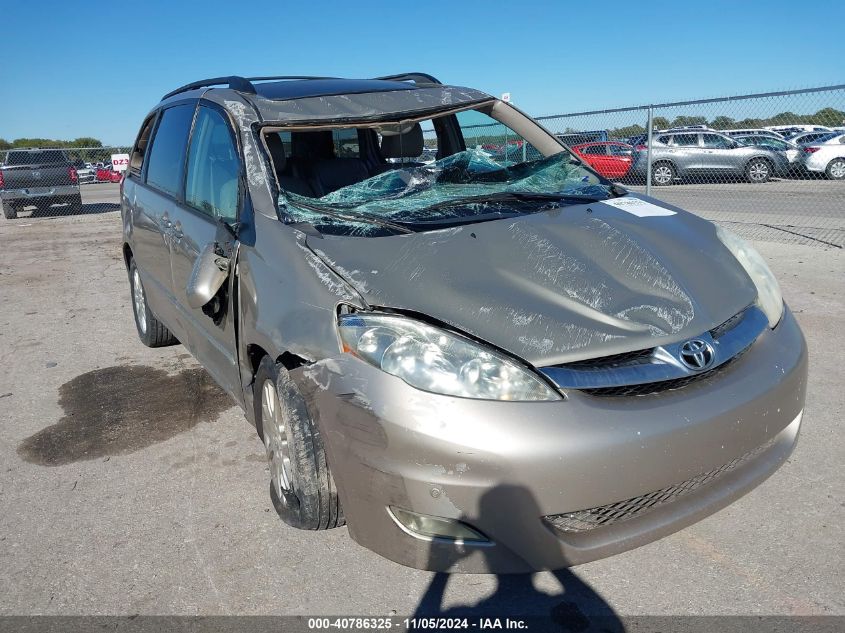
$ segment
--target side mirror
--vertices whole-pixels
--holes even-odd
[[[205,246],[196,260],[186,287],[187,300],[190,306],[195,309],[201,308],[210,302],[215,296],[229,276],[230,259],[218,251],[219,247],[216,241]]]

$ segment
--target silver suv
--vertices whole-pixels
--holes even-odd
[[[726,135],[713,131],[685,131],[659,134],[655,137],[652,148],[652,182],[656,185],[670,185],[676,181],[717,177],[746,180],[753,183],[767,182],[771,177],[788,174],[789,160],[784,152],[761,146],[750,146],[740,143]],[[647,171],[647,150],[638,151],[630,173],[636,177],[645,178]]]

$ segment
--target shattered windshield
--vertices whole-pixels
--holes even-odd
[[[279,133],[269,145],[282,192],[280,206],[289,223],[308,223],[324,234],[373,236],[422,231],[525,214],[572,204],[605,199],[612,196],[611,186],[558,145],[546,146],[547,156],[505,125],[480,112],[471,109],[449,119],[458,123],[464,147],[449,147],[455,136],[443,125],[421,127],[419,122],[369,128]]]

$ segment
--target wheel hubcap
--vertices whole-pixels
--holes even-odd
[[[833,177],[838,179],[841,178],[845,178],[845,161],[836,161],[831,165],[830,172]]]
[[[283,492],[291,490],[291,470],[290,447],[288,440],[286,424],[281,409],[275,384],[272,380],[266,380],[262,387],[262,423],[265,446],[273,484],[277,497],[281,500],[285,498]]]
[[[142,333],[146,333],[147,329],[147,324],[144,293],[137,268],[133,273],[132,285],[133,295],[133,302],[137,323]]]
[[[749,175],[752,180],[765,180],[768,176],[769,170],[766,164],[760,163],[755,163],[750,167],[749,171]]]
[[[670,169],[664,166],[661,166],[654,169],[654,180],[657,182],[662,184],[670,181],[672,177],[672,173]]]

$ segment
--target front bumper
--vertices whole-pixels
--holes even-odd
[[[0,197],[3,201],[18,202],[31,202],[35,203],[41,201],[46,198],[62,198],[80,195],[80,190],[78,185],[61,185],[59,186],[52,186],[36,187],[20,189],[10,189],[0,191]]]
[[[789,309],[775,330],[766,330],[751,348],[722,371],[679,389],[646,396],[598,397],[571,390],[561,402],[513,403],[464,399],[427,394],[347,354],[292,371],[308,401],[311,412],[323,436],[351,536],[362,545],[406,566],[439,571],[514,573],[571,566],[625,551],[679,530],[729,504],[770,476],[790,454],[797,440],[805,398],[807,367],[807,345]],[[554,528],[554,518],[636,499],[664,489],[676,489],[692,480],[699,482],[693,489],[620,520],[573,532]],[[482,543],[418,537],[399,526],[387,508],[391,506],[428,515],[462,520],[490,540]]]

